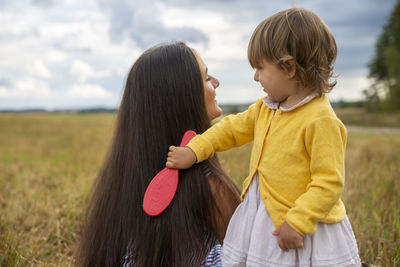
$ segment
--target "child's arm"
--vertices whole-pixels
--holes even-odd
[[[170,168],[188,168],[196,162],[200,162],[213,156],[216,151],[221,151],[240,146],[253,140],[254,134],[255,118],[262,102],[261,98],[257,103],[250,106],[249,109],[244,112],[233,115],[226,116],[224,119],[214,125],[202,134],[195,137],[189,142],[185,149],[177,147],[171,146],[168,156],[166,166]],[[194,153],[194,158],[192,153]]]
[[[315,232],[317,223],[325,218],[340,198],[344,187],[344,159],[346,143],[346,130],[343,124],[337,118],[327,117],[315,121],[306,128],[305,137],[305,146],[310,159],[310,166],[311,180],[306,189],[306,192],[299,197],[295,202],[295,206],[289,210],[286,216],[286,221],[294,230],[302,235],[309,235]]]

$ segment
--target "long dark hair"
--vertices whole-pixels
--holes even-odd
[[[89,206],[86,223],[77,252],[77,264],[83,266],[121,266],[124,256],[128,256],[130,261],[137,266],[198,266],[216,243],[218,210],[205,172],[212,171],[218,178],[218,184],[227,188],[233,192],[235,188],[223,172],[215,157],[184,171],[180,171],[180,178],[177,192],[170,206],[158,217],[150,217],[143,212],[142,206],[145,190],[156,173],[165,167],[166,156],[170,145],[178,145],[185,131],[190,129],[202,134],[210,125],[205,105],[203,82],[198,63],[192,50],[182,42],[157,46],[146,51],[139,57],[130,70],[118,114],[117,124],[110,150],[96,181]]]

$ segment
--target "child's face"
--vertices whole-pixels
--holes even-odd
[[[282,102],[286,100],[290,96],[295,93],[293,86],[293,80],[290,74],[286,71],[280,68],[276,65],[269,61],[263,60],[259,67],[255,68],[254,80],[260,83],[264,90],[268,95],[271,100],[275,102]]]

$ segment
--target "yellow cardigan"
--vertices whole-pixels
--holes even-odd
[[[327,223],[335,223],[344,219],[346,211],[343,203],[340,198],[344,185],[344,159],[346,143],[346,130],[343,124],[336,116],[326,96],[318,96],[307,103],[290,111],[271,109],[263,103],[261,98],[246,111],[235,115],[229,115],[202,134],[195,137],[188,145],[195,153],[199,162],[213,156],[216,151],[222,151],[254,141],[252,149],[250,164],[250,172],[243,184],[242,199],[245,195],[254,176],[258,171],[260,192],[266,208],[269,213],[276,228],[286,220],[290,226],[302,235],[310,235],[314,233],[318,222]]]

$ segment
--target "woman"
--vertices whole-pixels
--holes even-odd
[[[184,132],[190,129],[198,133],[204,132],[210,125],[211,120],[221,115],[221,110],[215,101],[215,89],[219,84],[218,80],[208,74],[206,66],[194,50],[181,43],[175,43],[154,47],[144,52],[133,65],[128,76],[124,93],[118,114],[116,130],[110,150],[97,180],[88,210],[86,226],[83,232],[78,250],[77,263],[82,266],[120,266],[124,264],[135,266],[194,266],[207,265],[205,260],[210,252],[218,243],[222,243],[229,220],[240,201],[238,190],[222,170],[216,157],[210,159],[187,170],[180,171],[179,184],[175,197],[167,209],[158,217],[150,217],[143,212],[142,205],[145,191],[152,178],[164,167],[168,149],[171,144],[179,145]]]

